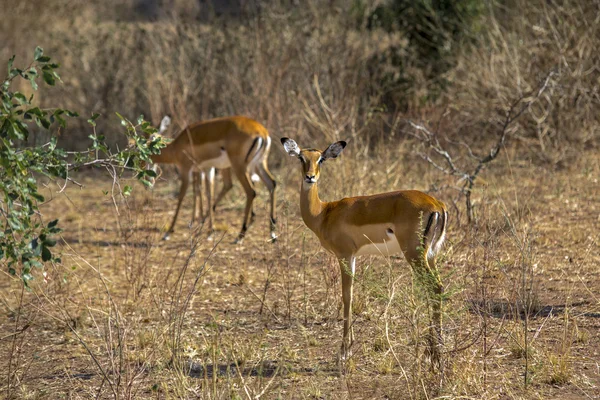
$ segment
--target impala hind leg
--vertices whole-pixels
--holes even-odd
[[[443,375],[443,361],[441,357],[444,343],[443,341],[442,326],[442,312],[443,290],[443,285],[439,273],[435,264],[435,256],[430,257],[426,257],[427,269],[431,282],[432,322],[432,328],[430,332],[432,352],[432,367],[437,364],[438,369]]]
[[[344,360],[348,359],[351,355],[351,349],[354,339],[352,320],[352,308],[353,286],[353,280],[355,272],[355,257],[344,257],[338,259],[341,271],[342,283],[342,295],[344,319],[343,335],[341,349],[341,359]]]
[[[187,191],[189,185],[190,175],[190,171],[189,170],[185,171],[182,171],[180,175],[181,180],[181,184],[179,193],[178,198],[178,202],[176,210],[171,224],[169,228],[163,238],[163,240],[167,240],[170,238],[170,234],[174,232],[174,228],[180,209],[183,200]]]
[[[413,270],[413,276],[419,286],[423,288],[426,295],[426,300],[431,312],[431,322],[429,336],[429,349],[432,363],[432,367],[437,366],[441,371],[443,367],[441,357],[441,353],[443,344],[442,327],[442,304],[443,286],[439,272],[436,267],[434,254],[430,251],[432,242],[437,232],[436,226],[439,220],[439,213],[433,213],[430,217],[422,237],[414,240],[403,250],[406,258]]]
[[[265,161],[257,167],[256,171],[263,182],[269,191],[270,195],[270,228],[271,238],[272,242],[276,242],[277,236],[275,232],[276,228],[276,219],[275,215],[276,211],[276,203],[275,193],[276,183],[266,164],[266,161]]]
[[[251,223],[251,217],[253,201],[256,196],[256,192],[251,181],[245,166],[234,166],[233,171],[239,180],[246,194],[246,204],[244,213],[244,217],[242,227],[240,232],[234,243],[241,244],[243,240],[247,230]]]

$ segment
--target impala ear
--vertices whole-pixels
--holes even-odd
[[[300,154],[300,149],[296,142],[294,140],[284,137],[280,139],[283,145],[286,152],[291,156],[298,157]]]
[[[337,158],[346,146],[348,144],[344,141],[339,141],[332,144],[324,151],[323,152],[321,156],[322,160],[324,161],[328,159]]]
[[[165,115],[161,121],[158,134],[162,134],[167,129],[171,122],[171,118],[167,115]]]

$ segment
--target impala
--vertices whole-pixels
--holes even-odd
[[[414,190],[398,191],[368,196],[351,197],[331,202],[321,202],[318,193],[318,184],[321,164],[327,160],[336,158],[346,146],[346,142],[340,141],[332,144],[324,151],[313,149],[300,149],[294,140],[282,137],[281,141],[288,154],[299,159],[302,165],[302,180],[300,196],[300,208],[303,221],[317,236],[323,247],[337,257],[341,269],[342,285],[342,298],[344,309],[344,324],[341,351],[342,358],[347,357],[354,339],[352,324],[352,303],[353,281],[357,255],[388,255],[403,253],[417,275],[429,278],[427,285],[433,292],[433,316],[434,324],[432,333],[437,344],[432,346],[432,358],[438,358],[437,350],[441,341],[441,296],[443,287],[435,268],[435,256],[443,243],[446,231],[447,211],[443,203],[424,193]]]
[[[194,217],[196,213],[196,197],[199,193],[197,186],[199,172],[207,170],[208,202],[209,230],[213,230],[212,215],[213,207],[210,206],[212,197],[212,183],[214,176],[214,168],[224,169],[224,186],[218,197],[217,202],[232,188],[230,169],[239,180],[246,194],[246,203],[242,228],[235,242],[241,243],[252,220],[252,204],[256,194],[250,175],[256,174],[264,183],[270,192],[270,220],[271,238],[275,241],[275,192],[276,182],[268,169],[267,162],[271,140],[265,127],[256,121],[242,116],[233,116],[203,121],[190,125],[178,134],[176,138],[165,147],[160,154],[151,156],[152,163],[172,164],[177,167],[181,181],[177,207],[171,224],[163,239],[168,239],[174,228],[180,208],[190,182],[190,176],[194,174],[194,188],[195,194]]]
[[[215,168],[210,168],[207,170],[196,170],[192,171],[194,195],[194,201],[192,219],[192,225],[196,219],[203,220],[205,216],[204,216],[202,192],[202,181],[206,180],[207,197],[213,198],[212,197],[214,190],[214,184]],[[227,168],[220,171],[223,179],[223,188],[215,201],[212,205],[212,211],[214,212],[219,202],[233,186],[231,174],[231,168]],[[171,123],[171,119],[167,114],[161,121],[158,133],[160,136],[167,130]],[[255,174],[253,174],[252,180],[255,181],[261,179]],[[208,206],[211,207],[210,200]]]

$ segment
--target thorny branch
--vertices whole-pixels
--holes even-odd
[[[523,95],[514,101],[509,108],[501,125],[499,138],[488,154],[484,157],[476,156],[469,145],[463,142],[456,142],[446,139],[448,143],[461,145],[467,149],[469,156],[477,161],[477,165],[470,171],[466,168],[462,169],[457,166],[451,154],[443,147],[438,138],[438,132],[432,132],[424,125],[408,121],[414,131],[410,133],[442,159],[443,163],[438,162],[428,155],[420,152],[419,156],[438,169],[448,175],[460,177],[456,185],[451,187],[458,191],[460,195],[464,195],[466,203],[468,222],[473,222],[473,209],[471,199],[471,195],[475,180],[486,164],[494,160],[504,146],[512,124],[539,98],[548,87],[551,79],[557,73],[552,70],[543,79],[535,91],[527,95]]]

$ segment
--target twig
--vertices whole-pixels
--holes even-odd
[[[467,150],[469,157],[477,161],[477,165],[470,171],[467,167],[459,169],[452,156],[440,143],[437,132],[432,132],[423,125],[408,121],[414,132],[408,132],[422,143],[445,161],[446,166],[442,165],[427,154],[419,153],[420,157],[437,169],[447,175],[459,177],[457,183],[462,185],[453,187],[460,195],[464,196],[466,205],[468,222],[470,223],[474,220],[471,196],[475,181],[485,166],[496,158],[505,144],[513,123],[525,113],[531,106],[544,92],[548,87],[552,76],[556,75],[555,71],[551,70],[546,75],[536,90],[531,95],[522,95],[512,103],[506,113],[500,128],[500,134],[498,139],[485,157],[477,157],[469,145],[462,141],[456,142],[445,137],[447,143],[459,145]],[[438,120],[438,130],[440,125]]]

